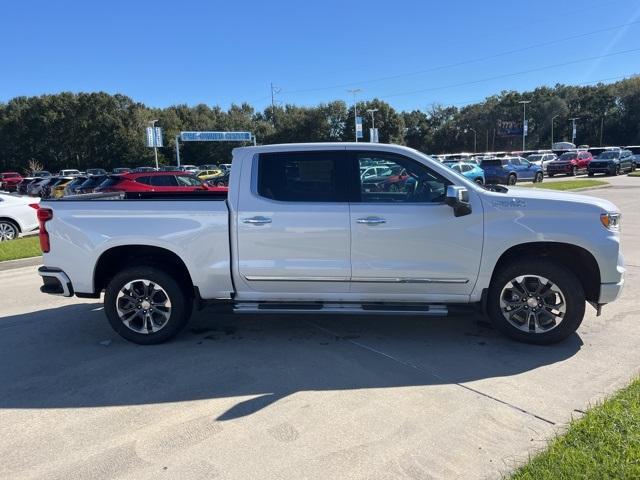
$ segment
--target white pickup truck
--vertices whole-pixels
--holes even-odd
[[[234,149],[228,196],[203,192],[109,197],[44,201],[39,211],[44,262],[39,272],[43,279],[42,292],[59,295],[98,298],[104,290],[105,312],[112,327],[124,338],[140,344],[155,344],[172,338],[186,325],[194,305],[210,304],[226,311],[258,313],[343,313],[407,315],[445,315],[449,304],[475,304],[487,314],[498,329],[518,340],[543,344],[558,342],[573,333],[582,322],[587,301],[598,309],[617,298],[623,285],[624,266],[619,244],[620,211],[610,202],[596,198],[528,188],[482,187],[418,151],[395,145],[351,143],[328,143],[261,146]],[[384,175],[363,180],[360,173],[371,166],[385,166]]]

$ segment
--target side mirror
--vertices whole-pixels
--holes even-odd
[[[470,214],[472,210],[469,201],[469,193],[466,187],[451,185],[447,187],[445,202],[446,204],[453,208],[455,217],[463,216]]]

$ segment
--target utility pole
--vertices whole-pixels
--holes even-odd
[[[280,93],[281,89],[278,87],[274,86],[273,82],[271,82],[270,85],[271,96],[272,118],[272,123],[275,127],[275,95],[279,93]]]
[[[523,105],[523,122],[522,143],[522,150],[524,151],[526,147],[526,137],[528,126],[527,127],[526,112],[526,105],[532,101],[523,100],[524,101],[517,102]]]
[[[575,143],[576,133],[576,122],[579,118],[580,117],[575,117],[570,119],[572,122],[572,143],[576,144]]]
[[[554,140],[554,122],[555,118],[559,117],[561,115],[557,114],[551,118],[551,148],[553,148]]]
[[[477,134],[476,130],[470,127],[468,127],[468,130],[472,131],[474,134],[474,148],[473,152],[476,153],[477,149]]]
[[[354,113],[354,130],[355,140],[356,144],[358,142],[357,127],[357,108],[356,97],[357,93],[363,91],[359,88],[355,88],[357,89],[352,89],[346,90],[353,95]]]
[[[602,117],[601,119],[600,138],[600,146],[603,146],[603,137],[604,121],[606,116],[606,112],[604,112]]]

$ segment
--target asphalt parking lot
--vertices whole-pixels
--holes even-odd
[[[584,193],[612,200],[623,212],[623,248],[628,268],[622,299],[606,308],[599,318],[590,306],[580,331],[564,343],[549,347],[523,345],[502,337],[473,312],[461,310],[446,318],[384,317],[210,316],[206,309],[196,315],[186,331],[172,343],[147,348],[127,343],[110,330],[98,301],[52,297],[40,294],[36,266],[0,271],[0,477],[9,479],[150,478],[210,479],[343,478],[499,478],[545,444],[546,440],[591,404],[625,384],[640,371],[640,304],[636,296],[640,282],[640,178],[609,177],[612,187]]]

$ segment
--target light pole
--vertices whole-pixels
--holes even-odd
[[[159,168],[157,150],[156,142],[155,123],[159,121],[158,119],[155,119],[150,121],[154,142],[154,152],[156,168],[157,169]]]
[[[575,117],[570,119],[572,122],[572,143],[576,144],[575,143],[576,133],[576,121],[580,118],[576,117]]]
[[[526,145],[526,131],[527,127],[526,122],[526,105],[532,101],[528,101],[524,100],[517,102],[523,105],[523,123],[522,144],[522,149],[524,152]]]
[[[346,90],[353,95],[354,111],[354,128],[355,142],[358,142],[357,129],[357,108],[356,97],[357,93],[363,91],[359,88],[355,88],[357,89],[352,89]]]
[[[372,134],[375,134],[375,118],[374,114],[380,109],[375,108],[373,109],[369,109],[365,110],[371,115],[372,123]],[[374,139],[370,138],[370,142]]]
[[[476,130],[470,127],[469,126],[466,130],[465,128],[465,133],[469,130],[473,132],[474,134],[474,147],[473,152],[476,153],[477,149],[477,134]]]
[[[603,137],[604,121],[607,114],[605,111],[601,119],[600,138],[600,146],[603,146]]]
[[[559,114],[554,116],[553,116],[551,120],[551,148],[553,148],[554,140],[554,119],[560,116]]]

